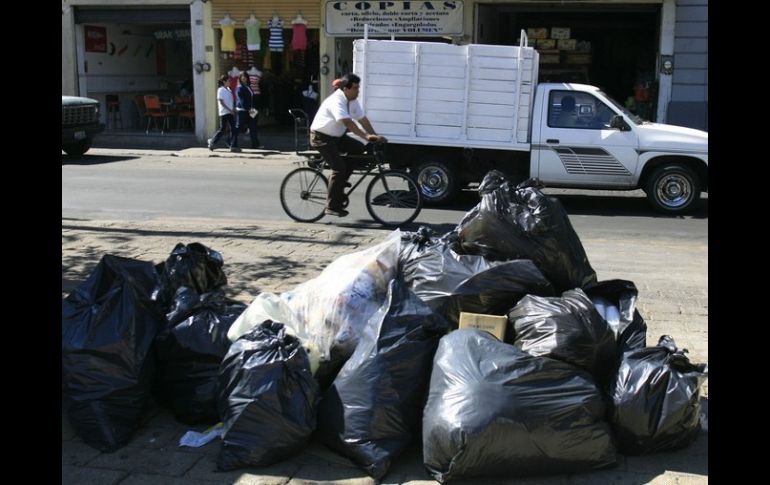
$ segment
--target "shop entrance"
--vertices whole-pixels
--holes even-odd
[[[582,5],[578,8],[549,5],[524,5],[496,4],[478,6],[477,43],[517,45],[521,29],[536,34],[530,37],[530,46],[534,45],[540,54],[539,82],[577,82],[595,85],[645,119],[654,121],[656,111],[657,89],[656,62],[659,41],[660,9],[658,5]]]
[[[319,29],[306,29],[307,46],[301,50],[292,49],[292,29],[284,28],[281,32],[282,40],[280,49],[273,50],[269,49],[270,39],[270,28],[260,28],[260,50],[249,50],[246,29],[236,28],[234,34],[236,49],[232,51],[217,51],[216,75],[227,74],[231,77],[231,86],[234,90],[237,85],[237,73],[245,71],[254,78],[259,90],[257,101],[259,112],[258,122],[259,126],[268,125],[293,126],[293,120],[287,109],[300,107],[309,113],[314,113],[318,106],[319,50]],[[217,29],[217,48],[221,45],[222,34],[221,29]]]
[[[103,112],[102,118],[108,132],[193,133],[195,125],[192,74],[192,48],[190,28],[190,14],[188,9],[81,9],[76,13],[78,74],[81,95],[100,100]]]

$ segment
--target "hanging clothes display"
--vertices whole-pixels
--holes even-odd
[[[249,85],[254,95],[261,95],[259,84],[259,82],[262,76],[262,72],[257,69],[253,66],[247,71],[246,71],[249,77]]]
[[[291,46],[292,50],[297,50],[304,51],[307,47],[307,22],[300,13],[292,22],[292,30],[293,32]]]
[[[235,26],[236,22],[227,13],[224,18],[219,21],[222,31],[222,36],[220,48],[221,52],[232,52],[236,50],[235,31]]]
[[[270,33],[269,41],[268,43],[270,51],[277,52],[282,52],[284,48],[283,31],[283,21],[276,15],[267,23]]]
[[[246,29],[247,37],[247,46],[249,51],[257,51],[261,49],[261,39],[259,31],[260,21],[252,14],[244,23]]]
[[[268,49],[267,49],[264,56],[263,61],[262,67],[266,70],[270,70],[272,69],[271,56],[272,52]]]
[[[239,79],[241,72],[236,65],[228,72],[229,80],[229,86],[232,93],[235,93],[237,88],[239,84]]]

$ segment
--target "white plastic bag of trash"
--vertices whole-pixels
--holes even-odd
[[[223,422],[220,422],[202,432],[188,431],[179,439],[179,446],[196,447],[202,447],[216,438],[221,438],[223,434]]]

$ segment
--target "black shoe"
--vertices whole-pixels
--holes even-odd
[[[230,152],[237,153],[243,151],[238,147],[231,147],[230,150]]]
[[[348,216],[349,212],[343,209],[331,209],[327,208],[324,212],[325,214],[339,217],[343,217]]]

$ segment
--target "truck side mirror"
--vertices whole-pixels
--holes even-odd
[[[611,119],[610,124],[610,128],[618,129],[621,131],[629,131],[630,127],[626,123],[621,115],[614,115]]]

